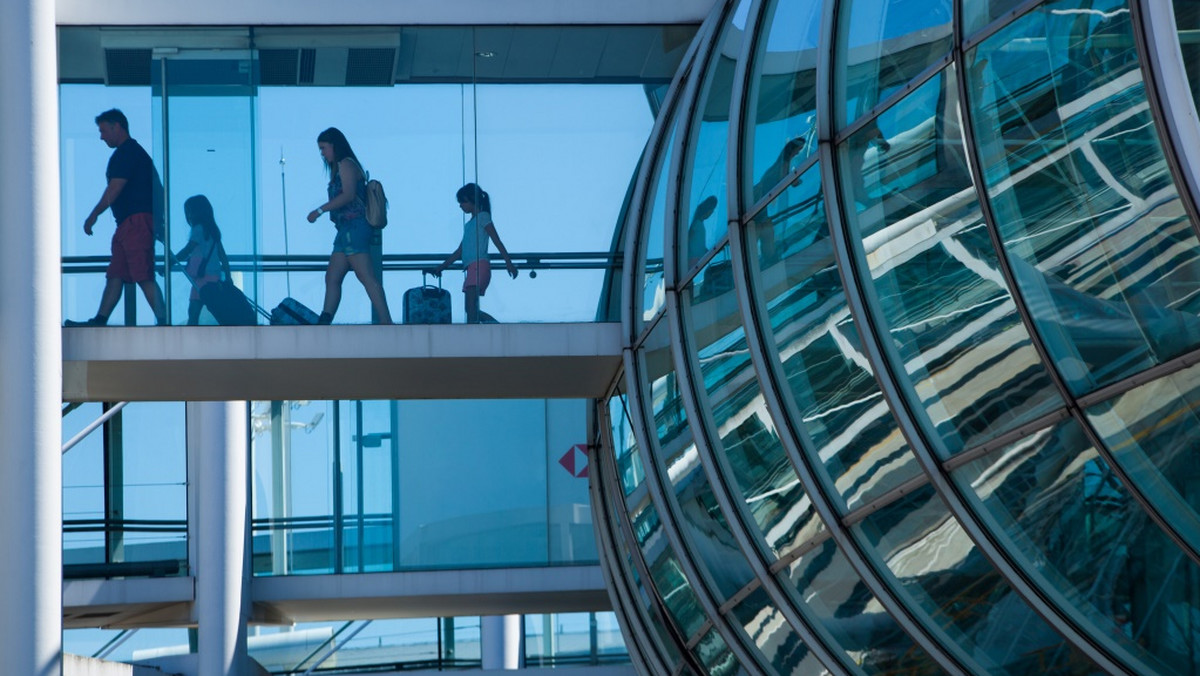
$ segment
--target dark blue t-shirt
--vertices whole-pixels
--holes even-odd
[[[126,180],[126,184],[112,204],[111,208],[118,225],[131,215],[137,213],[155,213],[156,193],[161,190],[161,183],[151,157],[136,140],[129,138],[114,150],[110,158],[106,172],[106,179],[122,178]]]

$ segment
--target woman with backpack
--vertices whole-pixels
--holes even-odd
[[[317,139],[319,149],[329,175],[328,200],[309,213],[307,219],[311,224],[327,212],[337,228],[333,248],[325,276],[326,288],[323,310],[318,319],[318,324],[330,324],[341,300],[343,280],[349,271],[353,270],[367,293],[379,324],[393,324],[384,290],[371,265],[370,248],[373,231],[366,219],[366,177],[344,134],[338,129],[331,127],[320,133]]]

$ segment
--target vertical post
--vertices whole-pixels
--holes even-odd
[[[523,667],[521,615],[481,616],[481,647],[482,669],[494,669],[514,670]]]
[[[291,516],[290,482],[291,442],[290,408],[288,402],[272,401],[270,406],[272,467],[272,505],[270,520],[277,523],[270,528],[272,574],[283,575],[289,573],[289,561],[290,555],[289,542],[290,526],[286,520]]]
[[[62,381],[59,161],[55,17],[53,0],[8,0],[0,3],[0,126],[14,131],[5,152],[8,157],[20,157],[21,161],[6,163],[0,183],[0,203],[4,205],[7,226],[0,229],[0,255],[7,285],[0,301],[0,418],[0,538],[7,546],[0,551],[0,598],[4,599],[4,612],[0,614],[0,649],[6,673],[56,676],[61,673],[62,468],[60,406]]]
[[[195,402],[188,405],[197,414],[188,418],[196,421],[200,474],[197,484],[199,496],[199,559],[196,574],[196,617],[198,625],[199,674],[241,674],[246,660],[246,621],[249,615],[248,570],[246,551],[248,516],[248,456],[246,404],[242,402]]]
[[[103,445],[105,522],[106,563],[124,562],[124,469],[122,412],[118,411],[104,424]],[[108,411],[112,405],[106,402],[103,406],[104,413]]]

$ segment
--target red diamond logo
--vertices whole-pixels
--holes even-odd
[[[571,447],[558,461],[571,475],[577,478],[584,478],[588,477],[588,461],[586,444],[576,444]]]

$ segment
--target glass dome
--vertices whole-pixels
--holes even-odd
[[[643,674],[1200,673],[1200,257],[1199,182],[1200,2],[1131,0],[731,0],[718,3],[691,47],[646,148],[625,215],[624,370],[599,412],[592,491],[609,592]]]

